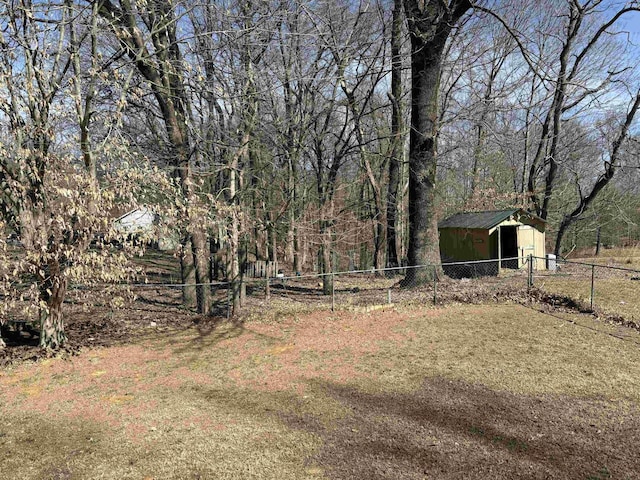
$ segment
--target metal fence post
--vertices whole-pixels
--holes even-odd
[[[590,304],[590,308],[593,312],[594,302],[594,296],[595,276],[595,265],[592,265],[591,279],[591,283]]]
[[[387,302],[390,306],[392,302],[391,301],[391,289],[388,289],[387,294]]]
[[[528,288],[531,288],[533,285],[533,255],[531,254],[529,255],[528,264]]]

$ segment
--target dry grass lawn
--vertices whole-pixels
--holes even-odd
[[[599,311],[611,315],[620,316],[640,326],[640,300],[638,296],[640,289],[640,251],[637,247],[631,248],[603,250],[602,256],[585,258],[575,260],[585,264],[572,263],[560,266],[560,271],[556,274],[544,272],[535,278],[534,282],[537,287],[546,292],[568,297],[587,307],[591,305],[591,282],[592,268],[589,264],[603,265],[594,269],[594,287],[593,306]],[[619,267],[623,270],[604,267]]]
[[[597,323],[591,317],[565,314],[554,316],[518,305],[478,305],[428,309],[396,309],[362,313],[326,311],[250,321],[244,325],[204,324],[186,331],[153,335],[130,345],[85,350],[69,360],[53,359],[10,367],[0,373],[0,478],[7,479],[397,479],[576,478],[581,479],[638,478],[640,442],[640,336],[634,331]]]
[[[576,261],[583,261],[587,263],[606,264],[613,264],[633,269],[640,269],[640,244],[634,246],[610,248],[602,248],[598,256],[593,255],[593,249],[583,252],[587,255],[582,255],[574,253],[569,258],[569,260]]]

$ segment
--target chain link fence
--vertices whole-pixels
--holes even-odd
[[[555,302],[616,317],[625,322],[640,326],[640,271],[623,265],[589,263],[560,259],[552,260],[531,256],[523,258],[448,263],[408,267],[346,271],[321,274],[285,275],[281,273],[264,278],[241,278],[236,282],[223,281],[194,285],[183,285],[172,278],[148,277],[145,283],[122,285],[122,293],[115,290],[99,302],[92,298],[96,285],[89,288],[74,286],[69,289],[67,303],[84,306],[91,303],[102,310],[129,309],[131,313],[145,312],[167,322],[186,311],[195,312],[202,299],[185,306],[185,294],[190,288],[192,294],[201,295],[205,292],[209,295],[209,316],[220,318],[243,317],[252,315],[265,316],[317,310],[344,310],[366,312],[392,305],[430,306],[457,303],[483,303],[489,301],[530,301],[532,287]],[[16,316],[13,323],[16,329],[33,320]]]
[[[366,311],[396,304],[427,305],[439,305],[452,302],[475,303],[503,296],[509,296],[527,287],[529,283],[527,268],[529,259],[513,257],[500,260],[472,261],[405,267],[344,271],[290,276],[281,273],[274,276],[259,278],[244,277],[235,282],[215,282],[204,285],[189,285],[157,283],[138,284],[132,287],[139,300],[147,302],[168,302],[179,305],[184,288],[194,288],[199,295],[206,287],[210,296],[210,315],[230,318],[238,314],[255,313],[272,307],[288,311],[319,309]]]
[[[501,276],[496,275],[499,269],[497,260],[451,263],[406,267],[336,272],[328,274],[269,279],[271,295],[283,294],[289,299],[307,302],[314,302],[335,308],[365,308],[397,303],[430,304],[438,304],[457,299],[461,301],[486,296],[487,292],[510,287],[518,288],[526,286],[527,282],[526,274],[522,271],[508,267],[509,261],[517,264],[518,258],[502,260]]]
[[[211,314],[229,318],[237,314],[265,311],[275,306],[279,310],[319,309],[369,311],[389,305],[440,305],[454,303],[479,303],[487,301],[508,300],[521,301],[528,290],[533,287],[538,291],[573,304],[583,310],[596,311],[615,316],[640,324],[640,270],[618,265],[591,263],[529,256],[495,260],[458,262],[419,266],[347,271],[289,276],[284,274],[263,278],[244,278],[237,282],[219,282],[210,284],[212,304]],[[173,296],[175,302],[179,301],[181,285],[157,286],[158,292],[167,288],[174,289]]]
[[[544,292],[573,300],[580,309],[599,312],[640,325],[640,270],[623,265],[614,263],[603,264],[557,259],[551,261],[533,257],[533,263],[545,262],[549,268],[545,270],[535,270],[530,283]]]

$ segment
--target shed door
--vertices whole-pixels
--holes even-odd
[[[501,268],[518,268],[518,260],[514,258],[518,256],[518,245],[517,226],[502,226],[500,231],[501,245],[501,258],[510,260],[502,260]]]
[[[535,229],[528,225],[522,225],[518,227],[518,242],[519,258],[520,256],[519,262],[521,267],[525,264],[529,255],[535,255]]]

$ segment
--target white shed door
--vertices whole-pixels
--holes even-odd
[[[526,258],[530,255],[535,255],[535,229],[528,225],[520,225],[517,232],[518,240],[518,249],[520,258],[519,263],[520,267],[524,265],[526,261]]]

